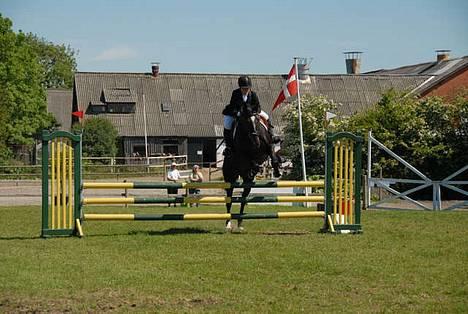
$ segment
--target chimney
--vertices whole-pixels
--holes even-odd
[[[160,64],[159,62],[152,62],[151,65],[151,70],[152,70],[151,72],[153,77],[157,77],[159,76]]]
[[[297,63],[298,71],[298,78],[303,82],[301,83],[306,83],[310,82],[309,70],[310,68],[310,63],[312,59],[313,58],[298,58],[298,65]]]
[[[444,61],[448,61],[449,59],[451,50],[441,49],[440,50],[436,50],[437,56],[437,62]]]
[[[359,74],[360,72],[361,60],[361,56],[362,52],[358,51],[346,51],[348,52],[344,52],[346,65],[347,74]]]

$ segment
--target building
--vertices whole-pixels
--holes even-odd
[[[451,98],[463,89],[468,89],[468,56],[454,59],[450,59],[450,50],[436,50],[437,56],[435,61],[399,67],[392,69],[382,69],[366,73],[367,74],[396,75],[424,75],[429,76],[426,81],[412,92],[422,97],[429,96],[439,96]]]
[[[73,91],[69,89],[47,89],[47,102],[48,112],[52,113],[55,117],[58,124],[60,130],[70,131],[72,122],[72,115]]]
[[[168,155],[188,155],[189,162],[206,163],[218,160],[223,147],[219,147],[222,139],[223,127],[222,109],[229,101],[232,89],[237,88],[238,74],[164,73],[160,73],[158,64],[153,64],[150,73],[122,73],[76,72],[73,90],[51,89],[47,91],[48,110],[54,114],[63,130],[70,130],[73,121],[77,123],[78,119],[70,114],[75,111],[84,111],[84,119],[96,116],[104,116],[112,122],[118,131],[121,141],[121,150],[125,156],[145,155],[145,132],[148,140],[148,156]],[[437,51],[436,61],[388,69],[382,69],[360,74],[361,53],[356,51],[346,52],[346,62],[347,74],[310,75],[302,72],[301,94],[323,95],[341,105],[338,113],[342,115],[350,115],[367,109],[380,100],[382,94],[391,88],[423,96],[431,95],[452,96],[459,90],[468,86],[468,56],[450,60],[448,50]],[[287,75],[269,75],[251,74],[254,90],[258,93],[263,109],[269,114]],[[282,124],[282,106],[272,114],[272,122],[281,130]]]
[[[73,93],[73,111],[84,111],[85,119],[95,116],[105,116],[115,125],[121,138],[122,150],[125,156],[145,155],[145,133],[147,133],[149,157],[167,154],[187,154],[189,162],[206,163],[218,160],[223,147],[219,148],[223,133],[223,124],[222,109],[229,102],[232,90],[237,88],[237,74],[159,73],[159,68],[151,73],[122,73],[76,72]],[[307,82],[301,84],[301,92],[313,95],[324,95],[340,104],[340,114],[350,115],[368,108],[377,102],[385,91],[391,88],[410,91],[418,87],[430,77],[426,75],[388,75],[384,74],[354,75],[309,75]],[[254,89],[259,96],[262,108],[271,115],[271,109],[287,75],[265,75],[251,74]],[[281,129],[282,106],[272,114],[272,122]]]

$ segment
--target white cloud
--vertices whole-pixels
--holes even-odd
[[[107,61],[118,60],[129,59],[133,58],[137,56],[137,51],[129,47],[121,46],[119,47],[113,47],[105,50],[100,53],[95,57],[94,58],[95,61]]]

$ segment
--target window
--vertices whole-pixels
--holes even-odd
[[[164,145],[163,148],[163,153],[167,155],[171,155],[175,156],[178,155],[178,145]]]
[[[97,103],[90,102],[89,106],[86,113],[89,114],[98,114],[105,113],[107,112],[107,108],[106,104],[99,102],[95,102]]]
[[[107,106],[107,112],[110,113],[121,113],[126,114],[131,113],[135,113],[135,104],[133,103],[108,103]]]
[[[161,106],[161,112],[172,112],[172,104],[170,103],[162,103]]]

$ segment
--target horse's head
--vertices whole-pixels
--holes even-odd
[[[242,145],[247,145],[257,150],[259,149],[261,144],[260,140],[260,136],[258,132],[257,121],[258,118],[249,110],[241,111],[241,112],[238,118],[237,127],[236,132],[237,142]]]

